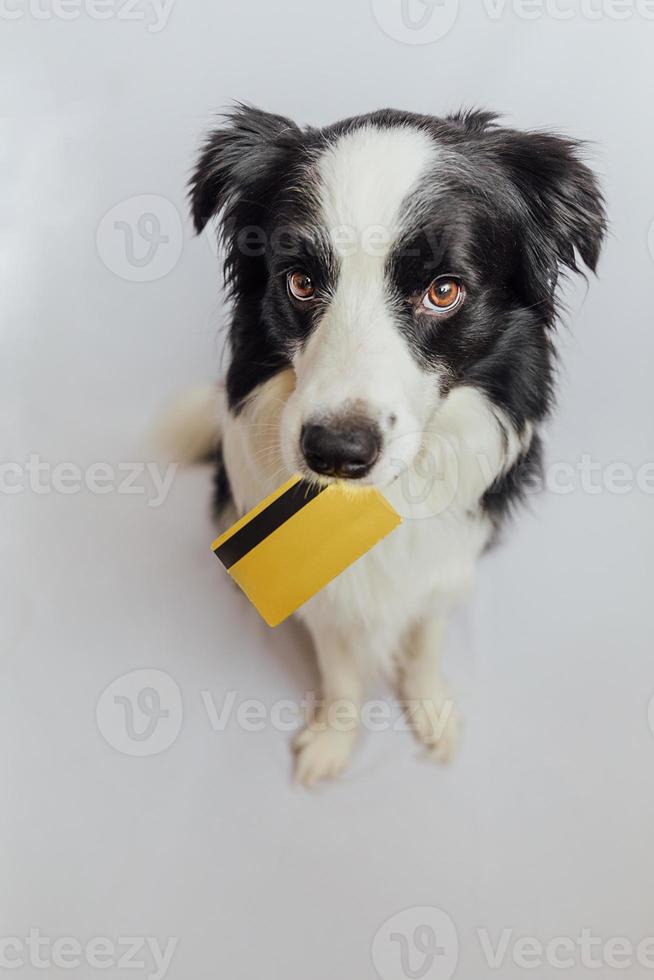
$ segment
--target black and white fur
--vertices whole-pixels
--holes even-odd
[[[458,724],[440,668],[442,626],[450,607],[470,586],[478,558],[540,464],[538,429],[551,408],[557,277],[564,270],[595,269],[605,229],[603,202],[594,176],[581,161],[578,143],[545,133],[524,133],[501,127],[491,113],[464,112],[441,119],[388,109],[321,129],[301,128],[285,118],[241,105],[205,142],[190,188],[196,230],[218,215],[233,306],[229,335],[230,367],[218,397],[194,406],[183,428],[187,438],[206,445],[219,430],[215,510],[227,520],[248,510],[296,471],[319,481],[333,478],[312,472],[302,448],[307,425],[340,432],[361,424],[374,428],[379,454],[359,482],[375,484],[404,517],[403,525],[298,610],[313,638],[322,678],[323,708],[296,741],[296,776],[307,784],[342,771],[353,748],[365,677],[372,668],[395,673],[417,735],[435,757],[446,760],[455,748]],[[438,276],[454,276],[464,291],[464,301],[446,316],[425,307],[422,297]],[[309,277],[316,293],[307,303],[289,294],[288,276],[297,270]]]

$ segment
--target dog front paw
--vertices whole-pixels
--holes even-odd
[[[454,702],[448,697],[439,697],[435,699],[412,699],[407,702],[406,711],[409,726],[418,740],[425,746],[429,757],[440,763],[450,763],[458,748],[461,724],[459,712]]]
[[[295,779],[307,788],[324,779],[334,778],[343,771],[349,761],[356,738],[356,730],[342,731],[328,726],[314,727],[310,725],[301,731],[294,741],[293,746],[295,753]]]

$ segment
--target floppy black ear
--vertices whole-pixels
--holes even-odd
[[[604,202],[596,177],[581,159],[583,144],[569,139],[545,133],[524,133],[497,129],[493,135],[495,150],[513,185],[516,203],[524,225],[524,245],[533,273],[553,284],[559,269],[566,268],[572,271],[580,271],[578,256],[589,270],[595,271],[606,230]]]
[[[292,148],[300,131],[291,120],[240,103],[226,117],[226,126],[210,133],[202,146],[197,165],[190,182],[191,209],[196,232],[201,232],[210,218],[228,206],[239,196],[248,197],[252,203],[265,196],[265,183],[283,164],[285,158]]]

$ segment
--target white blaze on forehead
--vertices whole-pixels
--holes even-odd
[[[298,348],[292,360],[298,382],[293,400],[296,431],[307,419],[339,413],[354,402],[383,426],[392,417],[394,437],[406,435],[419,441],[420,421],[438,392],[437,386],[415,357],[398,322],[396,307],[387,277],[387,257],[400,236],[406,217],[408,196],[423,185],[425,176],[434,165],[437,149],[428,134],[409,126],[383,127],[368,125],[341,136],[324,150],[317,162],[321,221],[338,259],[338,269],[322,314],[305,343]]]
[[[369,125],[345,134],[325,151],[319,161],[320,196],[323,220],[338,254],[347,254],[351,244],[347,233],[353,233],[357,245],[366,248],[366,238],[373,242],[375,253],[387,251],[400,230],[404,203],[408,194],[420,184],[421,179],[434,162],[434,144],[426,133],[408,126],[384,128]]]
[[[440,396],[435,376],[414,355],[398,317],[397,306],[387,275],[387,258],[403,232],[409,194],[421,187],[437,156],[437,147],[427,134],[409,126],[387,127],[369,125],[346,134],[325,148],[317,163],[321,222],[338,260],[336,274],[320,316],[305,342],[297,347],[293,359],[296,387],[283,413],[282,432],[283,455],[291,471],[302,465],[297,456],[302,426],[312,420],[326,420],[353,408],[377,423],[384,435],[384,448],[374,468],[374,478],[382,485],[397,474],[399,463],[409,464],[420,448],[423,428]]]

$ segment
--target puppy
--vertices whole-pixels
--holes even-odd
[[[213,399],[187,418],[186,437],[196,446],[217,443],[215,510],[226,522],[249,509],[295,472],[325,484],[336,480],[377,487],[404,517],[404,524],[297,611],[313,637],[322,680],[322,696],[316,716],[296,741],[296,775],[306,785],[342,771],[355,742],[365,677],[372,669],[395,675],[416,736],[436,759],[449,760],[457,742],[458,720],[440,669],[443,623],[450,607],[469,589],[477,560],[540,467],[539,429],[552,405],[557,280],[562,271],[595,270],[605,230],[604,203],[594,176],[580,160],[580,144],[551,134],[503,129],[491,113],[472,111],[439,118],[386,109],[320,129],[300,128],[287,118],[239,105],[204,144],[191,183],[192,214],[199,233],[210,219],[218,220],[233,307],[229,331],[229,367],[217,410]]]

